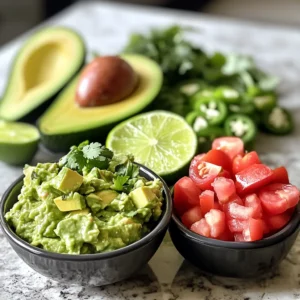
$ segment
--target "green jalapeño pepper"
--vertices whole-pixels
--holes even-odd
[[[240,97],[239,92],[236,90],[230,87],[226,86],[219,86],[214,92],[214,96],[216,99],[224,101],[226,103],[239,103]]]
[[[203,114],[200,113],[202,112],[192,111],[188,113],[185,118],[188,124],[193,128],[196,133],[200,130],[205,129],[208,127],[208,123]]]
[[[277,102],[277,99],[275,95],[273,94],[268,94],[264,95],[256,96],[253,100],[255,107],[258,111],[266,111],[271,109],[276,106]]]
[[[235,136],[240,138],[246,143],[248,143],[254,141],[256,136],[256,126],[252,119],[245,115],[241,114],[233,114],[226,119],[224,126],[226,135],[231,136]]]
[[[225,103],[221,101],[216,100],[207,98],[200,98],[195,101],[194,106],[194,110],[201,112],[210,125],[218,125],[224,122],[228,114],[227,107]]]
[[[239,114],[251,115],[251,114],[255,113],[255,107],[253,103],[242,103],[238,104],[229,104],[228,108],[230,113]]]
[[[293,120],[291,114],[286,110],[280,107],[276,106],[270,110],[265,112],[263,116],[263,125],[266,130],[271,133],[279,135],[284,135],[290,133],[293,129],[294,125],[293,124]]]

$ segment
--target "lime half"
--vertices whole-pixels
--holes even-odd
[[[143,164],[168,181],[174,181],[183,174],[197,150],[197,139],[193,130],[183,118],[173,113],[162,111],[153,111],[147,113],[141,114],[124,121],[112,129],[109,134],[106,141],[106,146],[112,150],[117,154],[133,154],[136,162]]]
[[[17,165],[21,165],[25,163],[30,162],[37,150],[39,139],[40,137],[37,128],[32,125],[26,123],[16,122],[7,122],[0,120],[0,160],[10,164]]]

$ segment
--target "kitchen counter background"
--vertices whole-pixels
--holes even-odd
[[[282,80],[280,86],[281,104],[292,110],[296,122],[294,134],[284,137],[276,137],[260,135],[257,142],[257,150],[263,154],[264,161],[271,165],[286,165],[293,183],[300,187],[300,160],[299,156],[300,142],[300,54],[300,31],[294,28],[269,26],[235,20],[213,17],[201,14],[101,2],[85,2],[76,4],[45,24],[70,26],[82,34],[90,51],[96,51],[102,54],[114,54],[119,52],[125,44],[131,32],[146,32],[152,27],[166,26],[176,23],[193,26],[200,30],[188,36],[198,45],[209,51],[237,52],[252,55],[262,68],[279,76]],[[249,280],[230,279],[212,276],[205,276],[183,259],[173,246],[168,236],[148,265],[132,279],[104,287],[90,287],[70,286],[52,281],[31,270],[13,251],[0,230],[0,300],[24,300],[93,299],[180,300],[240,300],[293,300],[300,299],[300,235],[288,256],[273,274],[267,274],[264,278]],[[0,93],[4,90],[9,69],[9,63],[26,35],[0,49]],[[7,166],[0,162],[0,192],[1,196],[10,183],[22,173],[21,168]],[[46,161],[56,158],[40,150],[34,161]]]

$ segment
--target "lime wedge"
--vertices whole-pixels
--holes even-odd
[[[106,141],[106,146],[117,154],[133,154],[136,162],[143,164],[168,181],[174,180],[181,176],[186,170],[197,149],[197,139],[195,133],[185,120],[176,114],[164,111],[153,111],[147,113],[141,114],[122,122],[112,129],[109,134]]]
[[[29,124],[25,123],[17,122],[8,122],[0,120],[0,160],[10,164],[17,165],[21,165],[25,163],[30,162],[37,150],[39,139],[40,138],[38,130],[33,126]]]

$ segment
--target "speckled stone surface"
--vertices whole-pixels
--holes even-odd
[[[121,50],[131,32],[136,31],[146,32],[150,27],[167,25],[177,23],[194,26],[200,31],[190,37],[194,42],[209,51],[219,50],[229,52],[239,52],[253,55],[258,63],[266,70],[278,75],[282,80],[280,87],[281,103],[292,110],[296,121],[296,129],[293,135],[281,138],[259,135],[257,149],[263,156],[265,161],[272,165],[286,165],[293,183],[300,186],[300,160],[299,156],[300,142],[300,78],[300,28],[288,28],[268,26],[225,19],[219,19],[200,14],[192,14],[175,11],[102,3],[85,2],[74,6],[52,19],[49,23],[72,26],[85,37],[88,49],[105,54],[113,54]],[[183,259],[173,246],[168,236],[146,268],[133,278],[124,282],[105,287],[94,288],[64,285],[50,280],[36,273],[21,261],[11,248],[0,230],[0,300],[43,300],[74,299],[106,300],[110,299],[163,300],[222,300],[276,300],[293,300],[300,299],[300,236],[288,256],[274,274],[267,275],[263,278],[251,280],[237,280],[203,275]],[[0,49],[0,94],[4,87],[8,72],[9,64],[23,37]],[[21,174],[21,169],[10,167],[0,163],[0,194],[2,194],[11,182]],[[35,161],[46,161],[55,158],[41,151],[36,156]]]

